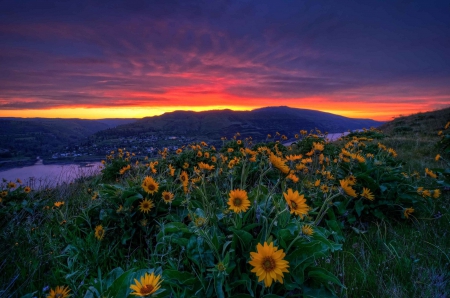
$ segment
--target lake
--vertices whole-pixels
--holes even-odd
[[[65,183],[69,183],[79,178],[95,175],[100,172],[102,165],[100,162],[96,162],[85,164],[52,164],[44,165],[40,159],[35,165],[23,167],[13,168],[6,170],[0,171],[0,179],[5,179],[9,182],[10,181],[16,182],[17,179],[21,179],[24,185],[30,186],[34,189],[37,189],[41,187],[54,186]]]

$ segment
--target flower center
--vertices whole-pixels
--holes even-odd
[[[199,227],[205,224],[205,219],[200,217],[195,220],[195,224]]]
[[[235,198],[233,202],[236,207],[238,207],[242,205],[242,200],[239,198]]]
[[[291,206],[292,204],[293,209],[297,209],[298,205],[293,201],[291,201]]]
[[[144,205],[142,206],[144,210],[145,209],[149,208],[149,203],[146,202],[142,204]]]
[[[151,191],[155,190],[155,185],[151,184],[148,186],[149,190],[153,190]]]
[[[64,297],[62,296],[64,295],[59,293],[55,295],[55,298]]]
[[[153,292],[154,288],[153,285],[146,285],[142,287],[140,291],[141,294],[146,295],[147,295]]]
[[[224,264],[220,262],[217,266],[217,269],[220,271],[225,271],[226,269],[225,265]]]
[[[170,196],[169,195],[165,195],[164,198],[165,201],[169,201],[170,200]]]
[[[274,259],[271,257],[265,257],[263,260],[262,265],[263,269],[267,272],[269,272],[273,270],[276,266]]]

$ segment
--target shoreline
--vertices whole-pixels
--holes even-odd
[[[94,158],[71,159],[44,159],[36,158],[38,159],[20,160],[12,160],[0,161],[0,172],[10,170],[14,168],[20,168],[27,167],[35,165],[59,165],[76,164],[80,165],[84,164],[88,164],[97,162],[101,162],[102,158],[98,157],[92,157]]]

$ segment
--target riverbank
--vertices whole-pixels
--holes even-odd
[[[84,177],[96,175],[101,172],[102,164],[98,161],[96,162],[89,162],[49,164],[45,164],[38,162],[30,166],[12,168],[5,170],[0,170],[0,178],[4,181],[16,181],[19,179],[25,184],[35,189],[42,188],[40,187],[54,186],[65,183],[69,183],[77,179]]]
[[[99,162],[106,157],[102,156],[81,156],[79,157],[59,158],[56,159],[50,158],[43,159],[43,164],[47,165],[54,164],[70,164],[74,163],[79,164],[97,162]]]
[[[15,168],[19,168],[31,166],[38,164],[51,165],[81,164],[86,163],[91,163],[100,162],[105,156],[83,156],[79,157],[62,158],[54,159],[50,157],[46,158],[29,158],[25,157],[21,158],[5,159],[0,159],[0,172],[8,170]]]
[[[37,160],[36,159],[28,158],[19,158],[17,159],[0,159],[0,171],[6,170],[14,168],[19,167],[31,166],[35,164]]]

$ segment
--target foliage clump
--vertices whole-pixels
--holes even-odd
[[[27,289],[39,294],[49,293],[45,286],[67,285],[76,296],[95,297],[109,296],[120,297],[154,295],[161,297],[230,297],[234,295],[259,297],[267,294],[277,297],[299,295],[334,296],[344,288],[341,279],[326,269],[318,260],[341,250],[345,237],[344,230],[372,220],[411,220],[430,211],[440,196],[439,180],[429,173],[447,177],[446,170],[427,169],[427,175],[407,172],[394,149],[382,144],[383,134],[374,128],[343,137],[338,142],[330,143],[320,131],[300,132],[293,144],[283,145],[284,137],[277,134],[266,143],[253,144],[251,138],[241,139],[238,133],[219,150],[203,142],[191,144],[176,151],[162,150],[158,159],[152,160],[138,156],[121,148],[107,155],[101,175],[79,199],[80,205],[73,209],[72,201],[55,201],[53,197],[45,197],[45,190],[26,192],[25,187],[4,183],[1,191],[0,214],[21,223],[2,222],[2,241],[10,243],[11,227],[15,224],[25,229],[43,222],[51,233],[47,244],[39,243],[37,254],[53,254],[35,258],[41,269],[40,277]],[[8,273],[13,275],[15,270],[8,266]]]

